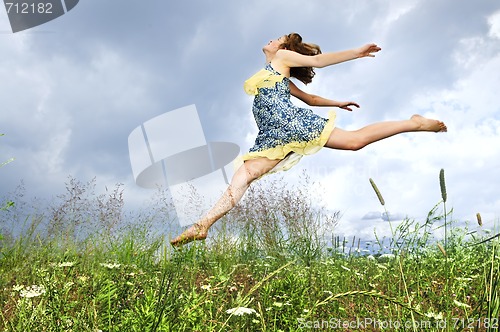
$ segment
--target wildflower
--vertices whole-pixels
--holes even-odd
[[[454,279],[458,281],[465,282],[472,281],[473,279],[469,277],[457,277]]]
[[[466,308],[464,309],[471,308],[471,306],[465,303],[460,302],[456,300],[453,300],[454,303],[457,307],[462,308]]]
[[[45,288],[43,285],[39,286],[37,285],[33,285],[29,287],[20,291],[20,295],[21,297],[30,298],[37,297],[45,293]]]
[[[239,316],[241,316],[245,314],[256,314],[258,317],[259,315],[254,309],[243,307],[235,307],[237,308],[233,308],[226,310],[226,313],[229,314]]]
[[[201,288],[203,290],[210,291],[211,289],[211,285],[202,285]]]
[[[396,258],[397,257],[393,254],[383,254],[379,256],[378,259],[379,262],[388,262],[388,261]]]
[[[16,291],[22,291],[20,290],[24,289],[24,285],[15,285],[14,287],[13,285],[13,290]]]
[[[114,263],[100,263],[101,266],[106,267],[109,269],[119,268],[121,265],[122,264]]]
[[[61,263],[60,263],[56,266],[61,267],[70,267],[74,266],[75,262],[63,262]]]
[[[83,276],[78,276],[78,280],[82,282],[86,282],[89,278],[87,276],[81,275]]]
[[[443,315],[442,313],[438,313],[438,314],[431,312],[429,312],[424,315],[430,318],[432,318],[439,321],[439,320],[443,320]]]

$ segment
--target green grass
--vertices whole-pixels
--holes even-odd
[[[455,227],[450,214],[438,212],[440,204],[434,206],[425,221],[407,220],[392,230],[399,244],[393,247],[390,255],[383,254],[383,245],[371,255],[363,255],[351,249],[358,242],[328,244],[325,238],[335,238],[334,227],[338,216],[313,207],[308,200],[307,183],[287,189],[281,180],[253,187],[241,204],[217,224],[207,241],[192,244],[177,250],[171,248],[165,236],[151,232],[152,222],[158,216],[164,217],[164,203],[156,203],[146,212],[137,213],[133,224],[125,222],[120,187],[103,196],[92,196],[92,182],[83,184],[73,180],[69,182],[67,193],[59,198],[47,213],[30,212],[29,217],[20,212],[26,207],[14,198],[15,205],[2,212],[5,220],[20,220],[27,225],[16,237],[4,230],[0,239],[0,331],[292,331],[333,329],[379,331],[496,331],[499,325],[499,247],[497,238],[475,245],[486,238],[486,234],[472,233],[462,227]],[[438,247],[432,232],[445,226],[447,233],[444,254]],[[281,193],[275,197],[268,196],[273,192]],[[77,206],[75,200],[84,202]]]

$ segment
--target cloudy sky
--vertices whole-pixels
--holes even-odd
[[[244,153],[252,144],[257,131],[251,113],[251,99],[242,89],[243,81],[263,67],[265,61],[261,49],[269,40],[290,32],[299,32],[305,40],[319,44],[324,52],[354,48],[369,42],[376,42],[383,50],[374,58],[362,59],[317,70],[316,79],[304,90],[333,99],[357,101],[362,107],[351,113],[338,110],[337,127],[355,129],[376,121],[405,119],[416,113],[444,120],[450,131],[445,134],[413,133],[391,138],[356,152],[324,150],[302,160],[300,164],[283,175],[292,184],[305,169],[312,179],[321,185],[315,200],[332,210],[339,210],[343,215],[338,226],[339,234],[371,236],[374,227],[388,227],[379,216],[383,211],[367,179],[373,178],[384,196],[388,210],[396,217],[422,218],[441,199],[438,178],[440,169],[445,169],[449,207],[454,209],[454,219],[473,220],[476,213],[481,212],[484,221],[494,227],[500,215],[500,102],[498,98],[500,83],[500,3],[496,0],[402,0],[308,1],[300,0],[208,1],[196,0],[176,1],[82,0],[74,9],[57,19],[29,30],[12,33],[6,12],[0,9],[0,98],[2,107],[0,120],[0,162],[14,156],[15,161],[0,170],[0,197],[12,191],[23,181],[29,193],[38,197],[52,197],[62,193],[69,175],[84,182],[96,176],[98,189],[124,183],[126,202],[138,204],[152,194],[134,183],[128,152],[128,135],[138,126],[153,117],[195,103],[208,141],[223,141],[237,143]],[[326,116],[328,109],[315,108],[316,113]]]

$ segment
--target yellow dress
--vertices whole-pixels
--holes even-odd
[[[266,157],[273,160],[280,159],[280,163],[273,168],[272,172],[287,170],[297,164],[304,155],[308,155],[318,152],[326,143],[335,126],[335,111],[329,111],[329,120],[316,115],[312,110],[295,106],[290,99],[289,79],[273,69],[268,63],[265,68],[259,71],[245,82],[244,87],[246,94],[255,95],[252,109],[259,131],[254,145],[247,154],[242,156],[240,162],[261,157]]]

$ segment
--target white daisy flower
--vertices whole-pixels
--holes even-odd
[[[13,287],[13,291],[22,291],[20,290],[24,289],[24,285],[16,285],[14,286]]]
[[[45,293],[46,291],[44,286],[43,285],[39,286],[37,285],[33,285],[29,287],[21,290],[20,292],[20,296],[22,297],[29,298],[37,297]]]
[[[256,314],[258,317],[259,315],[254,309],[243,307],[235,307],[237,308],[233,308],[226,310],[227,315],[228,314],[233,314],[231,315],[241,316],[245,314]]]
[[[467,309],[471,307],[471,306],[465,303],[460,302],[456,300],[453,300],[453,301],[456,306],[460,308],[464,308]]]
[[[63,263],[59,263],[58,266],[59,267],[71,267],[75,265],[75,262],[61,262]]]
[[[122,264],[114,263],[100,263],[100,265],[109,269],[119,268],[121,265]]]

